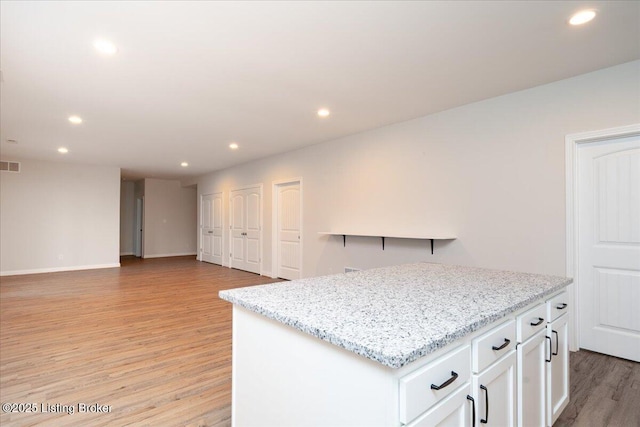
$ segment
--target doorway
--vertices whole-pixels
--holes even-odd
[[[640,299],[640,124],[626,127],[567,136],[567,274],[574,277],[574,325],[572,349],[582,348],[640,362],[640,313],[637,309],[637,303]]]
[[[273,219],[272,270],[272,277],[293,280],[302,278],[302,178],[292,179],[292,180],[273,182]]]
[[[230,196],[230,244],[229,267],[251,272],[261,274],[262,242],[262,184],[254,186],[232,190]]]
[[[143,231],[144,227],[144,198],[136,198],[135,224],[134,247],[134,255],[139,258],[144,257],[144,235]]]
[[[222,217],[223,201],[223,193],[215,193],[201,196],[201,208],[200,241],[201,245],[200,250],[200,260],[206,262],[222,265],[223,257],[222,258],[223,248],[223,221]]]

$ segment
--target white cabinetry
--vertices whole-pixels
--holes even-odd
[[[455,392],[406,427],[443,427],[447,426],[456,427],[473,425],[472,415],[477,411],[473,410],[474,401],[469,397],[470,387],[468,383],[466,385]]]
[[[483,425],[501,427],[514,427],[516,422],[516,352],[512,349],[498,362],[477,375],[474,374],[472,384],[474,397],[476,404],[476,426]]]
[[[550,425],[568,402],[567,317],[559,307],[563,305],[554,298],[504,317],[497,324],[489,325],[405,366],[395,369],[365,358],[236,305],[233,309],[233,354],[232,423],[233,427],[270,425],[287,426],[309,425],[324,426],[457,426],[468,427],[485,425],[502,427]]]
[[[499,325],[472,341],[473,356],[472,367],[473,372],[472,383],[472,394],[476,404],[475,425],[485,424],[489,426],[510,427],[515,426],[516,418],[516,326],[513,319]]]
[[[551,299],[547,303],[548,316],[551,321],[547,325],[547,340],[550,341],[550,355],[547,356],[550,361],[546,363],[547,396],[546,397],[547,426],[552,426],[555,421],[567,405],[569,401],[569,360],[568,337],[568,316],[565,312],[568,305],[566,291],[556,297]]]
[[[470,363],[471,353],[469,345],[465,345],[439,358],[435,361],[400,379],[400,422],[404,424],[408,423],[440,401],[464,384],[468,390],[470,375]]]
[[[540,304],[517,317],[517,333],[518,337],[517,354],[517,423],[519,427],[528,426],[544,427],[546,420],[546,368],[545,364],[546,346],[546,304]]]

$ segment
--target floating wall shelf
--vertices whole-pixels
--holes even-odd
[[[361,233],[339,232],[330,231],[328,232],[319,232],[320,235],[341,236],[343,237],[343,246],[346,246],[346,236],[361,237],[372,237],[381,238],[382,245],[382,249],[385,250],[385,238],[401,239],[430,240],[432,255],[434,252],[434,240],[453,240],[457,237],[450,235],[429,234],[421,235],[389,234],[382,235],[371,233]]]

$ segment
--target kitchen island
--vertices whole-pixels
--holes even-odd
[[[471,389],[472,371],[476,373],[486,364],[499,363],[516,349],[516,317],[536,307],[572,282],[568,278],[427,263],[417,263],[224,291],[219,296],[233,304],[233,352],[232,419],[235,426],[279,425],[336,425],[390,426],[417,423],[433,408],[443,406],[455,396],[469,397],[471,408],[466,403],[449,414],[462,423],[471,422],[471,412],[476,410]],[[471,346],[472,341],[488,334],[489,338],[505,344],[488,356]],[[423,381],[430,380],[433,375],[440,390],[426,385],[426,391],[413,391]],[[500,337],[490,336],[497,325],[502,328]],[[547,327],[545,318],[532,329]],[[457,370],[447,368],[453,362]]]

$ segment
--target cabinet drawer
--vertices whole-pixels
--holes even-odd
[[[516,328],[514,320],[510,320],[496,327],[479,337],[473,340],[472,345],[472,364],[473,372],[478,373],[506,354],[516,346]]]
[[[429,427],[445,425],[464,426],[472,425],[473,421],[470,413],[472,408],[472,403],[467,397],[470,393],[470,387],[468,383],[465,387],[462,387],[450,396],[443,400],[432,408],[426,413],[406,427]]]
[[[522,343],[537,332],[545,328],[546,328],[547,318],[547,304],[542,303],[522,314],[518,316],[516,320],[517,324],[517,341]]]
[[[407,424],[441,400],[470,380],[471,350],[470,345],[466,345],[446,354],[425,366],[399,379],[400,423]],[[440,387],[439,391],[433,387]]]
[[[568,295],[566,291],[564,291],[559,294],[553,297],[547,301],[547,321],[552,322],[563,314],[567,312],[569,306]]]

